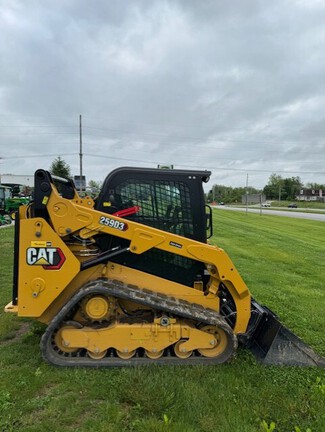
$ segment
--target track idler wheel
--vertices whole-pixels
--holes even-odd
[[[62,337],[62,331],[67,329],[71,329],[80,328],[82,327],[79,323],[74,321],[71,321],[66,323],[66,324],[59,328],[54,337],[54,341],[59,350],[65,353],[73,353],[79,350],[77,349],[79,348],[70,348],[68,344],[66,343]]]
[[[229,343],[227,333],[223,329],[216,327],[212,325],[208,325],[199,329],[205,332],[211,334],[213,337],[211,341],[211,348],[198,349],[198,351],[202,356],[211,358],[221,356],[227,348]]]

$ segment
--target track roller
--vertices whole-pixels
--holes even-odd
[[[116,350],[116,353],[118,357],[124,360],[126,360],[130,359],[135,355],[136,351],[137,350],[127,351],[122,351]]]
[[[164,350],[157,351],[153,351],[145,350],[145,353],[148,358],[155,360],[161,358],[163,356]]]
[[[95,360],[99,360],[103,359],[106,355],[107,354],[107,350],[101,351],[103,352],[97,352],[99,353],[92,352],[88,350],[87,353],[89,357]]]
[[[180,359],[185,359],[189,358],[192,354],[193,351],[192,350],[188,351],[184,349],[181,348],[181,345],[187,340],[183,339],[180,339],[174,346],[174,351],[177,357],[182,358]]]

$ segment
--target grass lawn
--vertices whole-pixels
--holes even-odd
[[[321,432],[325,430],[325,370],[314,368],[280,367],[266,367],[256,363],[249,351],[241,350],[231,363],[219,366],[163,367],[157,366],[98,370],[57,368],[44,363],[39,350],[40,327],[27,320],[3,313],[3,306],[11,300],[11,288],[13,252],[13,227],[0,229],[0,284],[2,292],[0,306],[0,432],[79,431],[113,432],[117,431],[222,432],[272,431],[274,422],[276,432]],[[321,354],[325,355],[324,329],[325,325],[324,310],[325,273],[324,252],[325,223],[283,217],[214,210],[214,235],[212,242],[224,248],[229,254],[257,300],[277,312],[283,322]]]

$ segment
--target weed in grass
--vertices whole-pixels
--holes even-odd
[[[167,426],[170,426],[172,422],[171,418],[169,418],[167,414],[164,414],[163,417],[164,424]]]
[[[277,428],[275,422],[271,422],[269,425],[264,419],[261,423],[261,430],[264,432],[282,432],[278,429]],[[294,429],[290,429],[291,431],[298,432],[304,432],[304,430],[300,429],[300,427],[296,426],[294,426]],[[308,427],[305,431],[306,432],[314,432],[309,428]]]
[[[325,401],[325,385],[322,381],[322,378],[318,376],[317,377],[315,381],[312,385],[312,391],[313,391],[315,395],[324,399],[324,403]]]
[[[264,419],[261,424],[262,430],[265,432],[272,432],[274,431],[276,427],[275,422],[270,422],[270,424],[268,424]]]

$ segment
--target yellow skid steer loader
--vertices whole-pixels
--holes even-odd
[[[41,340],[41,351],[45,360],[58,366],[125,366],[151,364],[217,364],[225,362],[233,357],[239,344],[249,348],[263,363],[276,364],[324,366],[324,359],[316,354],[297,337],[282,325],[274,313],[256,302],[230,259],[222,249],[208,244],[206,239],[212,235],[212,211],[205,203],[202,182],[208,182],[211,173],[207,171],[132,168],[127,167],[114,170],[107,177],[97,199],[79,196],[72,181],[52,176],[45,170],[37,170],[35,176],[34,201],[27,207],[20,207],[15,220],[14,270],[12,302],[4,309],[24,317],[32,317],[47,325]]]

